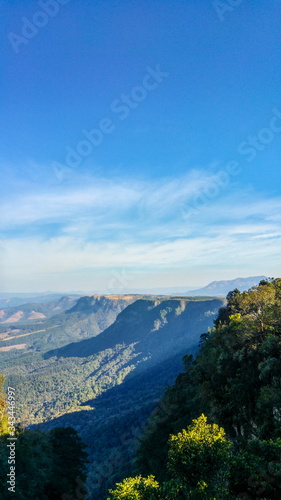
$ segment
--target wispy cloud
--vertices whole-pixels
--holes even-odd
[[[182,216],[181,207],[201,191],[203,186],[215,177],[209,171],[194,171],[177,179],[165,179],[150,181],[131,179],[115,180],[89,179],[87,186],[56,187],[52,190],[44,188],[7,199],[2,202],[0,257],[4,265],[3,280],[44,280],[48,276],[62,277],[62,289],[65,275],[73,273],[98,272],[108,273],[109,269],[117,268],[139,270],[169,269],[173,271],[218,268],[228,268],[247,269],[247,273],[275,274],[280,267],[281,232],[280,228],[281,198],[268,199],[260,194],[246,190],[225,191],[187,221]]]
[[[237,263],[242,263],[252,266],[254,259],[265,259],[264,265],[272,264],[271,258],[275,258],[275,264],[279,263],[281,234],[268,235],[271,240],[270,246],[264,234],[231,234],[231,230],[217,232],[214,236],[210,230],[203,237],[196,236],[192,238],[180,238],[168,241],[154,241],[153,243],[136,241],[108,242],[96,242],[85,243],[85,240],[69,237],[61,237],[52,239],[48,241],[42,241],[27,239],[20,240],[12,239],[5,242],[5,252],[2,257],[6,263],[6,269],[16,272],[29,274],[31,272],[47,273],[53,271],[62,273],[75,269],[125,267],[145,268],[149,266],[159,267],[166,266],[177,268],[183,266],[189,267],[193,266],[220,265],[232,259],[236,259]],[[260,241],[257,245],[257,237]]]
[[[86,187],[66,187],[54,186],[48,190],[36,185],[36,193],[33,186],[30,192],[26,189],[23,195],[17,192],[14,196],[11,194],[3,200],[0,207],[1,213],[1,230],[9,229],[32,223],[63,222],[68,225],[70,221],[86,218],[102,222],[107,221],[113,223],[115,219],[121,220],[121,215],[130,218],[155,220],[156,219],[173,219],[179,216],[180,208],[190,201],[203,187],[216,178],[216,174],[212,174],[202,171],[194,170],[188,175],[175,179],[171,178],[151,181],[141,181],[133,179],[115,180],[89,179]]]

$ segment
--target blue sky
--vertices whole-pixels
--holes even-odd
[[[11,1],[1,4],[1,37],[4,47],[0,56],[4,69],[1,80],[1,108],[3,145],[1,149],[0,226],[1,292],[14,292],[118,289],[143,287],[203,285],[212,280],[254,275],[280,276],[280,232],[281,210],[280,181],[281,141],[280,0],[265,1],[217,2],[209,0],[105,1],[62,0],[58,1]]]

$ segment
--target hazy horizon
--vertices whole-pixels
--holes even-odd
[[[151,293],[155,293],[158,289],[159,293],[166,290],[171,293],[177,291],[182,292],[204,288],[205,287],[212,283],[221,282],[225,282],[242,279],[249,279],[258,277],[261,278],[271,278],[264,275],[256,276],[236,276],[235,278],[218,280],[214,280],[211,282],[202,282],[201,284],[187,285],[176,285],[172,286],[168,285],[149,287],[141,286],[143,287],[135,287],[125,286],[126,275],[120,275],[121,282],[123,279],[123,286],[120,281],[119,287],[80,290],[70,289],[66,290],[58,289],[41,290],[41,291],[36,290],[24,291],[0,291],[0,296],[9,296],[14,297],[18,295],[27,295],[31,297],[36,295],[41,296],[55,294],[71,294],[75,295],[92,294],[108,295],[113,294],[124,294]]]

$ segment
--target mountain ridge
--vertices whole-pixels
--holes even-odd
[[[115,322],[97,336],[77,342],[69,344],[56,350],[45,353],[45,360],[52,356],[65,357],[85,357],[93,355],[102,350],[111,348],[118,345],[138,342],[138,350],[141,350],[146,343],[145,350],[147,356],[148,354],[148,346],[162,353],[169,349],[175,349],[181,341],[179,339],[185,336],[181,332],[187,327],[193,327],[197,331],[203,321],[205,313],[208,322],[210,316],[214,316],[221,305],[223,305],[223,301],[219,299],[211,299],[197,301],[190,298],[182,298],[178,299],[173,297],[169,299],[164,298],[160,299],[139,299],[129,305],[121,312],[117,316]],[[170,336],[168,340],[165,337],[167,327],[169,324],[169,319],[173,320],[173,326],[175,330]],[[189,320],[190,316],[196,317],[196,325],[191,325]],[[204,313],[201,312],[204,304]],[[202,333],[204,330],[204,326],[202,326]]]
[[[265,280],[268,278],[263,275],[259,276],[255,276],[244,278],[236,278],[232,280],[224,280],[214,281],[210,283],[204,287],[197,289],[187,291],[186,294],[188,296],[222,296],[226,297],[227,293],[233,289],[238,288],[241,292],[245,291],[254,286],[257,286],[261,280]]]
[[[50,318],[60,312],[66,311],[72,307],[74,302],[77,302],[78,297],[72,296],[62,296],[60,298],[41,303],[29,303],[2,308],[0,310],[0,324],[12,324],[21,322],[27,322],[42,319]]]

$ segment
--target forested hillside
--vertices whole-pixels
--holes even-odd
[[[172,298],[155,297],[139,299],[135,297],[118,297],[128,306],[118,305],[122,310],[113,324],[97,335],[90,322],[110,318],[112,309],[107,298],[81,298],[72,309],[49,320],[48,324],[62,320],[55,338],[55,329],[47,332],[51,339],[45,341],[43,332],[39,333],[38,340],[30,340],[30,348],[23,354],[2,353],[5,373],[10,383],[17,388],[17,405],[18,417],[25,425],[40,424],[42,430],[50,430],[57,426],[74,427],[88,446],[90,464],[88,484],[94,492],[94,498],[106,498],[108,487],[113,486],[115,481],[132,472],[132,460],[136,451],[137,438],[146,424],[147,419],[163,392],[167,383],[173,383],[182,366],[182,356],[187,352],[196,354],[201,333],[211,327],[219,308],[224,302],[220,299]],[[76,342],[66,345],[64,335],[71,322]],[[88,339],[78,341],[79,329],[82,324],[87,326]],[[58,349],[47,351],[47,345],[51,349],[58,340]],[[36,337],[36,332],[29,337]],[[65,317],[68,323],[62,322]],[[112,296],[111,303],[115,300]]]
[[[50,318],[38,320],[34,323],[11,325],[0,325],[0,354],[3,365],[7,362],[8,365],[17,365],[21,363],[20,358],[25,363],[26,357],[36,357],[37,353],[42,353],[53,348],[58,348],[71,342],[75,342],[88,337],[93,337],[101,332],[114,322],[118,314],[131,303],[138,299],[138,296],[86,296],[74,301],[63,298],[55,305],[63,310],[68,302],[69,309],[61,313],[58,309],[54,315]],[[24,306],[28,312],[34,307],[30,304]],[[16,352],[15,347],[22,352]]]
[[[11,406],[16,400],[16,393],[15,388],[9,387],[6,398],[3,392],[4,377],[0,374],[0,499],[7,500],[13,498],[17,500],[59,500],[73,497],[84,498],[87,490],[85,486],[87,457],[86,448],[78,434],[73,428],[57,428],[47,433],[37,430],[32,432],[19,425],[15,425],[13,419],[15,406]]]
[[[63,296],[56,300],[52,300],[41,303],[32,303],[23,304],[19,306],[10,306],[0,309],[0,324],[15,324],[29,322],[40,322],[40,320],[51,317],[59,313],[67,310],[73,307],[76,303],[79,297],[75,296]]]
[[[210,322],[209,318],[215,315],[223,300],[219,299],[199,300],[183,298],[164,299],[160,298],[140,299],[136,301],[119,314],[115,322],[98,336],[76,343],[70,344],[57,350],[46,353],[45,358],[49,358],[55,355],[59,357],[86,357],[98,353],[107,349],[118,348],[122,346],[133,346],[134,356],[137,362],[144,357],[149,359],[152,352],[154,362],[177,353],[184,345],[184,339],[188,339],[189,344],[196,344],[198,339],[198,332],[202,331]]]
[[[134,498],[139,499],[171,500],[176,499],[209,499],[242,498],[276,500],[281,499],[281,279],[261,281],[259,286],[242,293],[237,289],[227,295],[227,306],[220,309],[213,330],[202,335],[200,351],[197,357],[185,356],[185,369],[177,378],[174,385],[167,388],[164,396],[151,416],[143,435],[137,457],[135,472],[138,476],[126,480],[112,491],[110,498],[117,500]]]

